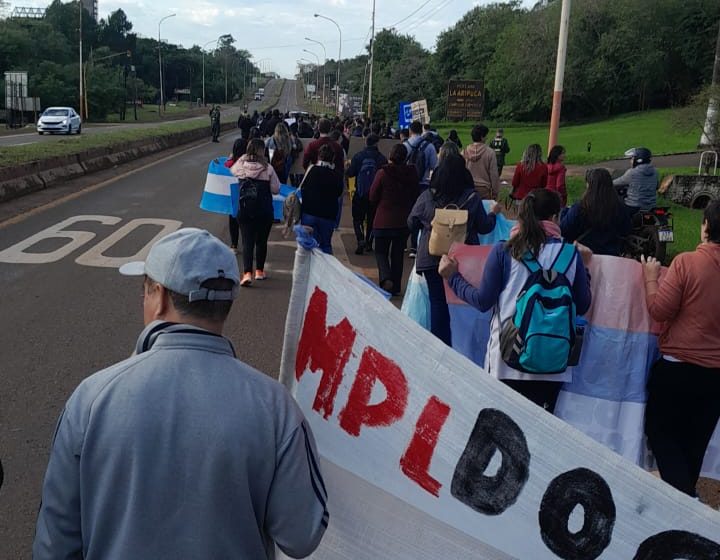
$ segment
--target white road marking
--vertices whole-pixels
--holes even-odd
[[[75,262],[80,265],[97,267],[118,268],[129,262],[145,260],[153,244],[161,238],[177,230],[182,226],[182,222],[176,220],[160,219],[133,219],[111,235],[77,258]],[[109,257],[102,254],[134,230],[143,225],[156,225],[161,226],[161,230],[141,249],[134,255],[126,257]]]

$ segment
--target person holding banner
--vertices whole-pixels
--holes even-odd
[[[648,395],[645,417],[645,430],[649,446],[655,457],[662,479],[684,493],[696,497],[696,487],[708,445],[720,418],[720,291],[717,286],[720,275],[720,201],[715,201],[706,206],[701,229],[701,243],[696,250],[676,256],[664,277],[659,281],[661,263],[652,257],[642,259],[646,291],[646,303],[651,317],[662,325],[659,341],[660,359],[653,365],[647,387]]]
[[[632,227],[631,215],[618,195],[609,172],[605,168],[588,169],[586,176],[586,189],[581,200],[562,211],[560,224],[563,238],[569,242],[578,241],[592,250],[594,254],[620,256],[623,246],[623,238],[631,233]]]
[[[265,157],[265,145],[261,139],[253,139],[248,144],[247,151],[231,168],[232,173],[240,180],[240,198],[238,218],[239,228],[242,236],[244,273],[240,285],[246,287],[251,286],[253,279],[253,264],[255,264],[254,279],[258,281],[266,279],[264,268],[267,255],[267,244],[274,218],[272,195],[280,193],[280,182],[275,171]]]
[[[322,144],[319,149],[317,163],[309,167],[301,185],[302,197],[302,211],[301,224],[312,228],[312,233],[322,251],[328,254],[332,254],[332,236],[336,226],[336,222],[339,210],[339,202],[344,190],[344,175],[336,171],[334,162],[336,153],[333,147],[328,144]]]
[[[557,193],[542,188],[530,192],[520,204],[519,219],[509,241],[497,243],[488,257],[480,286],[476,288],[467,282],[458,271],[457,263],[447,256],[443,256],[438,273],[448,281],[449,286],[458,297],[483,312],[494,309],[488,346],[485,367],[488,372],[539,406],[552,413],[563,383],[572,381],[572,370],[551,374],[525,373],[512,368],[504,361],[500,344],[501,334],[506,324],[516,314],[516,302],[531,275],[530,269],[525,263],[529,257],[544,270],[551,269],[563,251],[572,253],[568,268],[564,274],[572,289],[572,296],[577,315],[584,315],[591,305],[590,277],[585,267],[592,254],[588,249],[581,246],[576,249],[563,242],[558,222],[562,203]]]
[[[416,260],[416,272],[423,275],[427,281],[430,303],[430,314],[431,332],[451,347],[450,316],[443,281],[438,272],[440,258],[429,254],[429,241],[436,209],[454,205],[468,211],[466,244],[478,244],[478,234],[486,234],[494,229],[496,222],[496,215],[500,210],[499,205],[495,205],[490,215],[486,214],[482,201],[475,193],[472,176],[465,166],[465,160],[459,155],[451,155],[444,156],[433,174],[429,188],[421,193],[414,206],[407,221],[410,231],[421,231]]]

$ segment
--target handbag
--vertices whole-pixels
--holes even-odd
[[[428,249],[429,254],[433,256],[441,256],[449,253],[450,248],[453,243],[464,243],[467,235],[467,225],[469,214],[463,207],[477,194],[473,193],[461,206],[451,204],[444,207],[435,209],[434,217],[431,223],[431,230]]]
[[[300,202],[301,190],[309,173],[313,166],[314,165],[310,165],[307,170],[299,186],[296,191],[288,195],[285,200],[283,206],[283,216],[285,221],[285,225],[283,229],[283,237],[289,237],[295,225],[300,222],[302,213],[301,200]]]

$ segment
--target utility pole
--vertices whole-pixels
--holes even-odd
[[[338,23],[333,19],[323,15],[315,13],[314,16],[316,18],[321,18],[327,20],[331,22],[337,27],[339,34],[339,47],[337,65],[337,72],[335,89],[336,91],[336,98],[337,114],[340,115],[340,97],[339,99],[340,91],[340,63],[342,55],[342,32],[340,27]]]
[[[79,12],[79,108],[81,120],[85,120],[87,117],[86,111],[84,111],[84,91],[83,58],[83,51],[82,28],[82,14],[83,8],[81,0],[78,0]]]
[[[700,142],[700,146],[714,146],[720,143],[720,121],[720,102],[718,98],[718,88],[720,88],[720,29],[719,29],[716,47],[710,97],[706,116],[706,120]]]
[[[160,19],[158,26],[158,44],[159,66],[160,90],[159,105],[158,114],[160,117],[164,108],[163,89],[163,70],[162,66],[161,45],[161,38],[160,31],[162,22],[167,19],[177,15],[174,13]]]
[[[569,26],[569,20],[571,5],[571,0],[562,0],[561,17],[558,44],[558,49],[556,65],[555,83],[554,88],[549,138],[548,145],[548,153],[557,143],[561,110],[565,68],[567,49],[567,45]]]
[[[374,50],[375,22],[375,8],[376,2],[373,0],[372,17],[372,30],[371,34],[370,55],[369,78],[368,105],[368,119],[371,120],[372,118],[372,98],[373,76]]]

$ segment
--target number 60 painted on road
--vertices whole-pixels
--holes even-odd
[[[181,227],[182,222],[175,220],[148,218],[141,218],[132,220],[90,249],[75,259],[76,263],[86,266],[117,268],[128,262],[145,259],[151,247],[156,241]],[[97,237],[95,233],[87,231],[62,229],[78,222],[98,222],[104,225],[115,225],[122,221],[120,217],[97,215],[82,215],[69,218],[42,231],[0,252],[0,262],[16,264],[45,264],[58,261]],[[132,256],[122,257],[110,257],[103,254],[109,249],[137,228],[145,225],[154,225],[163,227],[142,249]],[[29,248],[46,239],[66,239],[70,240],[61,247],[50,252],[36,253],[26,252]]]

